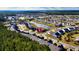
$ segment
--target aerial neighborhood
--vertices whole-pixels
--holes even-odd
[[[54,46],[58,49],[57,50],[60,48],[63,48],[64,50],[71,51],[71,50],[74,51],[78,51],[79,49],[79,45],[78,47],[79,43],[79,15],[50,15],[42,13],[38,13],[34,14],[30,13],[31,14],[17,14],[14,16],[7,16],[3,17],[8,21],[4,22],[4,24],[7,28],[9,30],[14,31],[18,33],[20,33],[29,34],[37,37],[43,40],[48,42],[49,44],[47,45],[52,45],[50,44],[56,45]]]

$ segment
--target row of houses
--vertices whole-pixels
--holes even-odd
[[[58,38],[62,35],[64,35],[64,34],[75,30],[79,30],[79,27],[72,27],[68,28],[62,29],[58,31],[53,35]]]
[[[27,20],[25,19],[32,20],[38,20],[42,22],[51,23],[53,23],[57,26],[72,26],[76,24],[74,23],[78,20],[75,21],[74,17],[73,20],[69,17],[68,19],[67,17],[60,15],[44,15],[46,16],[42,15],[44,16],[38,15],[38,17],[34,17],[34,13],[33,15],[19,15],[21,16],[17,15],[13,16],[9,16],[3,17],[10,21],[14,23],[15,22],[19,20],[19,19],[22,20]],[[70,21],[70,19],[71,19],[71,20]],[[46,26],[45,25],[45,27],[46,27]]]
[[[19,24],[16,24],[17,25],[13,24],[13,25],[11,25],[12,27],[16,29],[16,27],[15,26],[17,26],[20,31],[28,31],[28,30],[36,31],[40,33],[47,31],[46,29],[40,26],[40,27],[33,27],[29,22],[25,22],[25,21],[21,22]],[[45,27],[45,26],[44,26]],[[28,29],[28,30],[27,29]]]

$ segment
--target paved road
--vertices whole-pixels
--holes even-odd
[[[43,44],[49,46],[49,47],[51,50],[52,51],[59,51],[60,48],[52,44],[50,44],[46,41],[43,40],[45,39],[41,39],[31,34],[19,33],[22,34],[24,36],[29,37],[29,38],[38,42],[41,44]],[[17,32],[16,28],[15,31]]]
[[[24,36],[29,37],[29,38],[38,42],[41,44],[43,44],[48,45],[52,52],[53,51],[60,51],[58,50],[61,49],[56,46],[52,44],[50,44],[46,41],[44,41],[44,40],[37,37],[30,34],[19,33],[22,34]]]

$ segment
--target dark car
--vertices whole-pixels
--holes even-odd
[[[52,44],[53,43],[52,40],[49,40],[48,43]]]
[[[60,48],[60,51],[66,51],[68,50],[64,48],[63,45],[59,45],[58,47]]]

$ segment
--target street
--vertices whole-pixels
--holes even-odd
[[[30,34],[19,33],[22,34],[24,36],[29,37],[29,38],[38,42],[41,44],[48,45],[52,52],[53,51],[59,51],[60,48],[52,44],[48,44],[48,42],[46,41],[43,40],[45,39],[41,39],[37,37]]]

